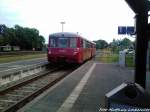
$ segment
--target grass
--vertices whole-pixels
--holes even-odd
[[[15,61],[25,60],[37,58],[42,58],[46,57],[46,56],[45,52],[44,54],[28,54],[24,55],[26,54],[22,55],[10,55],[0,56],[0,63],[5,63]]]
[[[129,67],[134,67],[134,57],[131,55],[126,55],[126,66]]]
[[[103,53],[96,57],[96,61],[97,60],[104,63],[115,63],[119,62],[119,54],[111,53],[112,52],[108,53],[110,52],[106,53]],[[134,67],[134,59],[133,55],[126,55],[126,67],[132,67],[130,68]]]
[[[99,56],[96,58],[96,59],[101,62],[106,63],[114,63],[118,62],[119,58],[119,55],[117,54],[103,54]]]

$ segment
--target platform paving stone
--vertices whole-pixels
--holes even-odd
[[[19,68],[31,65],[39,64],[42,63],[40,64],[44,64],[48,63],[47,59],[45,58],[39,58],[35,59],[31,59],[27,60],[16,61],[8,63],[0,63],[0,74],[1,76],[1,72],[4,72],[2,71],[7,72],[8,70],[15,69],[11,71],[14,72],[16,68]]]
[[[105,94],[122,83],[125,82],[129,82],[127,81],[133,82],[133,72],[130,70],[125,68],[121,68],[115,64],[104,64],[100,63],[98,64],[97,64],[88,82],[84,88],[82,92],[78,98],[78,99],[75,103],[71,111],[76,112],[82,110],[82,112],[99,112],[99,109],[105,107]]]

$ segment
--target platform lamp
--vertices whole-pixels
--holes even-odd
[[[62,33],[64,30],[64,26],[65,22],[63,21],[59,23],[63,24],[62,25]]]

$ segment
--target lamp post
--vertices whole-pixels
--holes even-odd
[[[63,30],[63,25],[66,23],[64,21],[59,23],[63,24],[62,25],[62,33],[64,29]]]

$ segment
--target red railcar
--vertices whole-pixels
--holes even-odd
[[[93,57],[95,54],[96,49],[95,48],[95,43],[89,41],[84,38],[83,38],[79,35],[74,33],[64,32],[59,32],[61,33],[56,33],[49,35],[48,51],[47,55],[49,63],[50,62],[59,62],[76,63],[82,63],[87,60]]]

